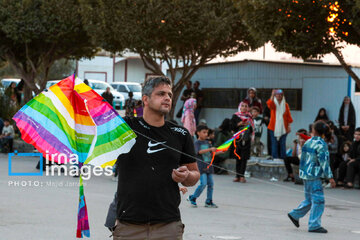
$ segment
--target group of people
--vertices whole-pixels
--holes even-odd
[[[287,157],[286,144],[286,138],[291,129],[292,118],[289,106],[286,102],[283,91],[279,89],[273,90],[270,98],[266,103],[264,111],[260,100],[256,96],[256,88],[248,88],[247,97],[239,103],[238,111],[229,119],[224,120],[216,134],[213,140],[206,126],[198,125],[196,131],[192,130],[195,124],[190,125],[186,118],[182,117],[182,122],[189,132],[196,133],[195,152],[198,156],[198,166],[201,174],[200,183],[193,194],[189,195],[188,200],[193,207],[197,206],[196,200],[207,185],[208,189],[205,206],[209,207],[212,198],[214,183],[212,175],[214,171],[213,166],[208,167],[211,160],[211,152],[215,155],[214,165],[229,157],[236,158],[236,176],[233,181],[246,183],[244,173],[246,169],[247,161],[250,157],[251,153],[256,154],[261,151],[260,142],[262,131],[262,124],[266,124],[268,132],[268,151],[274,159],[279,158],[284,160],[288,176],[284,181],[296,181],[291,164],[299,165],[299,177],[304,185],[305,199],[298,207],[288,213],[289,219],[299,228],[299,220],[310,211],[309,225],[308,232],[327,233],[326,229],[321,226],[321,217],[325,207],[324,202],[323,181],[327,182],[329,187],[346,186],[352,189],[355,175],[360,172],[360,128],[355,128],[355,111],[349,97],[345,97],[339,113],[339,130],[334,123],[328,119],[325,108],[320,109],[314,123],[310,125],[308,133],[304,128],[297,131],[298,138],[295,140],[291,155]],[[215,149],[234,134],[246,128],[247,129],[227,152],[219,154]],[[196,106],[195,96],[191,96],[184,104],[184,111],[192,111]],[[214,203],[213,207],[218,207]]]
[[[238,107],[238,111],[229,118],[225,119],[219,128],[215,133],[214,146],[218,147],[228,139],[235,133],[246,129],[231,147],[229,151],[215,156],[214,163],[217,164],[229,157],[236,158],[236,171],[237,175],[233,181],[245,183],[246,181],[244,174],[246,170],[247,162],[251,154],[259,156],[263,154],[263,145],[260,140],[262,135],[263,130],[262,125],[266,123],[268,130],[268,135],[270,138],[270,149],[269,153],[274,158],[280,158],[285,159],[286,155],[286,136],[291,130],[290,125],[293,121],[291,115],[289,106],[286,102],[283,91],[279,89],[273,90],[270,98],[267,102],[264,111],[261,101],[257,96],[257,90],[252,87],[247,90],[247,97],[241,101]],[[182,120],[183,126],[188,130],[190,134],[194,136],[196,131],[195,111],[197,107],[197,102],[196,95],[191,90],[191,82],[189,82],[183,94],[182,99],[186,99],[186,96],[190,96],[185,100],[183,109]]]
[[[214,180],[212,174],[217,170],[209,164],[214,156],[214,165],[230,156],[236,159],[236,176],[233,181],[246,183],[245,174],[247,162],[252,152],[256,154],[261,152],[260,140],[262,132],[262,124],[266,124],[270,141],[270,152],[273,158],[283,158],[289,174],[287,179],[291,181],[294,176],[289,167],[294,160],[286,158],[286,136],[291,130],[292,119],[289,106],[286,102],[283,91],[279,89],[273,90],[271,95],[264,108],[259,98],[256,97],[256,88],[249,88],[245,99],[239,103],[238,111],[229,118],[225,118],[218,130],[212,131],[203,123],[197,119],[196,109],[200,110],[203,98],[199,83],[195,83],[193,90],[191,82],[187,84],[187,93],[181,115],[184,127],[165,120],[165,116],[170,112],[172,104],[172,82],[164,76],[153,76],[145,82],[142,91],[142,116],[135,117],[133,110],[129,110],[123,120],[137,133],[136,142],[129,152],[118,156],[116,167],[118,184],[114,199],[109,208],[106,225],[112,231],[114,240],[125,239],[183,239],[184,225],[181,220],[179,207],[180,201],[179,191],[186,192],[186,186],[194,186],[200,179],[200,184],[188,198],[190,205],[197,208],[197,200],[205,188],[208,188],[205,207],[212,208],[218,207],[213,201]],[[337,175],[338,185],[342,182],[351,187],[355,173],[360,171],[360,128],[355,128],[355,112],[349,98],[345,98],[339,117],[340,128],[338,132],[334,125],[326,119],[326,110],[321,110],[309,133],[305,129],[298,130],[298,140],[293,150],[292,158],[298,157],[299,163],[299,176],[303,180],[305,192],[305,200],[295,209],[287,214],[295,226],[299,228],[299,220],[310,210],[309,232],[326,233],[326,229],[321,226],[321,217],[324,210],[324,197],[321,179],[327,179],[332,187],[337,186],[333,175]],[[242,132],[227,152],[217,152],[216,148],[227,140],[235,133]],[[9,121],[4,121],[1,139],[8,138],[14,133]],[[346,167],[346,177],[340,182],[343,172]],[[133,98],[129,96],[129,105],[133,106]],[[334,172],[338,163],[339,173]],[[341,147],[337,147],[342,140]]]
[[[328,147],[331,171],[335,178],[338,186],[342,186],[350,188],[353,188],[354,184],[355,175],[360,173],[359,162],[360,164],[360,149],[357,150],[360,139],[360,128],[355,128],[356,121],[355,110],[351,102],[350,98],[346,96],[344,99],[339,112],[339,116],[338,120],[339,124],[339,128],[335,126],[334,122],[329,119],[325,108],[321,108],[316,116],[315,121],[322,121],[329,126],[329,133],[324,137]],[[310,138],[311,132],[311,124],[309,133],[304,129],[299,129],[297,132],[297,138],[294,143],[291,156],[287,156],[284,160],[288,175],[284,181],[296,181],[293,172],[292,165],[299,165],[304,144],[307,139]],[[330,182],[325,186],[330,187]]]

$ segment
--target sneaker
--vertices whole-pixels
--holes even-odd
[[[272,182],[277,182],[279,180],[277,178],[273,177],[269,180]]]
[[[327,183],[329,184],[325,185],[325,188],[331,188],[331,183]]]
[[[288,213],[288,216],[289,218],[298,229],[300,225],[299,226],[299,221],[294,218]]]
[[[205,207],[210,208],[218,208],[218,206],[211,201],[207,201],[209,202],[205,202]]]
[[[189,201],[192,207],[196,208],[197,206],[196,199],[195,199],[190,195],[189,197],[188,195],[187,201]]]
[[[325,228],[321,227],[320,228],[312,230],[309,230],[309,232],[320,233],[327,233],[328,232]]]

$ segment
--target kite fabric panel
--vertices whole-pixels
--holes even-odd
[[[233,135],[232,137],[223,143],[223,144],[216,148],[216,152],[213,152],[212,155],[212,159],[210,163],[207,167],[208,169],[212,165],[215,157],[215,153],[218,152],[226,152],[233,143],[236,149],[236,147],[235,140],[239,138],[241,134],[245,132],[245,131],[249,129],[249,125],[247,126]],[[235,151],[235,155],[237,155],[236,153]],[[239,155],[238,158],[240,159]]]
[[[24,141],[32,145],[46,157],[50,160],[60,164],[69,162],[75,154],[78,159],[78,165],[80,169],[84,164],[104,167],[114,165],[118,156],[123,153],[129,152],[135,142],[136,135],[109,103],[81,80],[74,75],[72,75],[47,89],[42,92],[31,100],[16,113],[13,118],[17,125]],[[83,185],[81,175],[80,177],[80,190],[77,237],[90,236]]]

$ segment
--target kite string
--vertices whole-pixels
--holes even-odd
[[[212,153],[212,158],[210,163],[207,167],[207,169],[211,168],[209,167],[212,166],[215,156],[215,152]]]
[[[236,140],[234,140],[233,144],[234,142],[234,153],[238,158],[240,161],[241,157],[237,154],[236,149],[237,151],[236,147],[237,149]]]
[[[208,163],[201,159],[181,151],[165,144],[156,140],[137,131],[133,129],[132,129],[135,133],[154,142],[158,143],[163,146],[174,151],[184,155],[197,161],[203,162],[204,163]],[[291,191],[302,193],[306,193],[306,191],[302,190],[298,190],[293,188],[274,183],[259,179],[254,177],[255,180],[262,183],[275,186],[277,187],[284,188]],[[359,205],[360,207],[360,203],[345,200],[336,198],[335,197],[327,196],[327,199],[330,199],[354,205]],[[222,167],[221,166],[213,165],[213,166],[218,168],[218,169],[227,171],[227,172],[235,174],[239,176],[245,177],[245,175],[236,172]],[[314,194],[312,195],[316,195],[318,194]]]

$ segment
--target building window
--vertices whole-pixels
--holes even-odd
[[[237,109],[240,102],[242,100],[246,97],[247,93],[247,89],[243,89],[235,88],[237,89],[221,88],[204,88],[202,89],[204,96],[203,107],[208,108],[224,108]],[[285,95],[286,101],[289,105],[290,109],[300,111],[302,110],[302,89],[283,89]],[[261,100],[263,107],[265,107],[266,101],[270,98],[272,89],[257,89],[257,95]]]
[[[355,93],[358,95],[360,95],[360,89],[356,83],[355,81]]]

